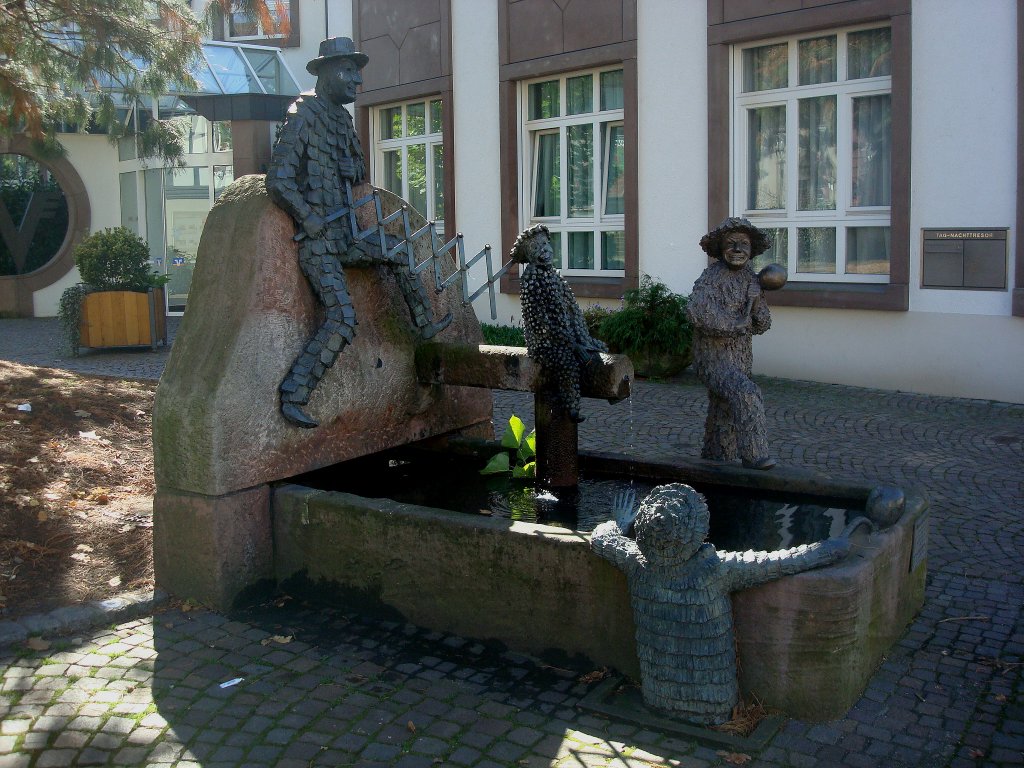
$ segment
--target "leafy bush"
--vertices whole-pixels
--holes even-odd
[[[162,285],[166,280],[151,271],[149,246],[143,239],[125,227],[116,227],[97,232],[84,239],[75,250],[75,260],[83,281],[91,291],[125,290],[134,291],[144,291],[156,285]]]
[[[592,338],[607,342],[607,340],[601,336],[601,326],[604,320],[614,314],[617,310],[607,308],[597,304],[593,304],[585,307],[582,311],[587,330]]]
[[[690,364],[691,354],[692,329],[686,317],[687,297],[673,292],[663,283],[644,274],[639,286],[626,292],[622,309],[611,313],[601,321],[599,337],[607,343],[612,351],[631,356],[638,374],[652,376],[669,376]]]
[[[483,323],[481,325],[486,345],[494,345],[526,347],[524,331],[520,326],[506,326]]]

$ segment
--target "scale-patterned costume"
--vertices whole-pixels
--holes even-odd
[[[775,552],[718,552],[711,543],[702,543],[708,532],[709,514],[705,500],[697,491],[681,483],[657,487],[642,503],[636,521],[636,541],[623,535],[615,520],[601,524],[592,532],[591,549],[624,571],[631,594],[643,699],[648,705],[698,724],[711,725],[728,722],[739,699],[730,593],[843,559],[849,548],[848,540],[835,539]]]
[[[425,289],[419,279],[411,273],[405,255],[388,262],[373,237],[354,246],[350,218],[345,214],[328,223],[317,236],[304,238],[299,245],[299,265],[325,310],[325,320],[296,359],[280,386],[282,409],[287,402],[305,406],[326,370],[332,366],[342,350],[353,341],[357,322],[342,265],[385,265],[394,274],[415,326],[426,337],[440,329],[431,323],[431,309]],[[305,93],[290,106],[267,173],[267,191],[272,200],[291,215],[300,226],[311,214],[324,218],[346,204],[345,183],[359,184],[366,177],[363,153],[349,113],[343,106],[335,106],[313,93]],[[343,175],[340,160],[347,159],[354,163],[354,176]]]

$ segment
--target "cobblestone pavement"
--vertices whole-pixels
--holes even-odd
[[[180,321],[178,317],[169,317],[168,322],[168,345],[159,347],[154,351],[149,347],[102,350],[81,348],[79,357],[72,356],[65,345],[57,318],[0,319],[0,359],[30,365],[60,368],[88,374],[144,379],[158,379],[164,367]]]
[[[284,603],[236,616],[176,610],[71,637],[50,639],[49,649],[0,649],[0,768],[78,765],[213,766],[700,766],[742,764],[743,757],[580,713],[574,706],[586,689],[578,669],[559,669],[470,640],[369,617]],[[857,704],[840,720],[820,724],[790,720],[748,766],[996,766],[1024,764],[1024,568],[1024,407],[763,378],[770,437],[782,463],[816,469],[842,479],[924,486],[933,502],[925,607],[884,661]],[[653,460],[697,453],[704,406],[703,392],[691,377],[667,383],[638,382],[631,401],[614,406],[586,400],[580,442],[587,448],[621,451]],[[31,338],[50,321],[0,321],[0,359],[77,368],[81,361],[109,373],[148,370],[154,363],[130,364],[164,352],[121,353],[66,360],[11,349],[11,337]],[[500,426],[512,412],[532,423],[531,398],[517,393],[496,393],[495,420]]]

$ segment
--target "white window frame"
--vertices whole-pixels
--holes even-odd
[[[853,207],[852,202],[852,105],[854,98],[892,93],[892,76],[848,80],[846,39],[850,33],[873,29],[891,28],[889,24],[876,23],[760,40],[733,46],[731,62],[731,124],[733,128],[730,154],[732,187],[731,192],[732,210],[739,212],[761,229],[787,229],[788,252],[784,262],[780,253],[774,256],[788,269],[790,282],[859,283],[889,284],[890,274],[846,273],[847,230],[856,227],[889,227],[891,236],[891,206]],[[799,162],[799,100],[835,94],[837,101],[837,129],[836,133],[837,171],[835,210],[798,210]],[[786,209],[751,209],[747,207],[748,179],[748,109],[782,105],[786,106]],[[788,87],[743,93],[743,51],[781,43],[788,43]],[[837,36],[837,80],[829,83],[793,86],[799,76],[799,41],[832,36]],[[798,228],[815,226],[836,228],[836,272],[798,272]],[[890,270],[892,248],[890,242]]]
[[[423,145],[425,150],[427,211],[420,211],[428,221],[434,221],[438,234],[444,234],[444,219],[437,217],[437,201],[434,194],[435,185],[433,155],[436,147],[443,154],[443,127],[445,104],[440,94],[415,99],[378,105],[371,109],[371,134],[373,138],[373,158],[371,166],[371,179],[374,186],[385,188],[385,152],[399,151],[401,160],[402,190],[396,193],[405,201],[409,201],[408,151],[410,147]],[[396,108],[401,108],[401,137],[381,140],[382,112]],[[424,134],[412,136],[408,135],[408,106],[418,104],[424,105]],[[431,103],[440,100],[442,110],[441,127],[436,131],[431,132]]]
[[[563,275],[586,277],[625,277],[625,269],[602,269],[602,232],[625,232],[625,214],[605,214],[609,147],[605,148],[605,132],[615,125],[624,126],[624,109],[600,110],[600,75],[605,72],[622,71],[622,64],[572,71],[518,82],[518,103],[517,108],[519,156],[519,205],[521,230],[536,224],[544,224],[553,233],[561,233],[560,271]],[[592,125],[593,155],[591,165],[594,215],[589,217],[569,217],[567,183],[568,153],[567,128],[573,125]],[[535,171],[540,136],[558,131],[559,135],[559,167],[562,172],[559,216],[534,217],[536,188]],[[529,86],[549,81],[559,81],[559,117],[529,120]],[[567,80],[586,75],[592,75],[592,112],[566,116]],[[572,269],[568,268],[569,236],[570,232],[592,232],[594,240],[594,269]]]

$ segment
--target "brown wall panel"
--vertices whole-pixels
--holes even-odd
[[[724,21],[728,22],[743,19],[772,15],[802,9],[801,0],[724,0],[723,5]]]
[[[439,21],[433,23],[410,29],[400,52],[400,82],[409,83],[442,76],[441,57],[441,26]]]
[[[500,62],[504,65],[517,63],[636,40],[636,0],[499,0],[499,34],[501,46]]]
[[[440,20],[442,3],[438,0],[362,0],[355,4],[360,26],[360,33],[366,39],[390,34],[399,46],[407,30]]]
[[[623,41],[623,15],[621,2],[607,3],[588,3],[572,2],[563,12],[564,45],[566,50],[575,50],[612,44]]]
[[[371,91],[399,84],[399,50],[389,36],[383,36],[359,42],[357,48],[369,56],[369,62],[362,72],[364,91]]]
[[[354,35],[360,49],[371,57],[363,73],[364,80],[363,91],[370,91],[409,84],[450,74],[450,59],[447,39],[450,35],[448,0],[356,0],[353,4]]]
[[[563,52],[563,24],[562,11],[553,0],[520,0],[508,3],[508,38],[507,45],[509,61],[521,61],[553,55]]]

